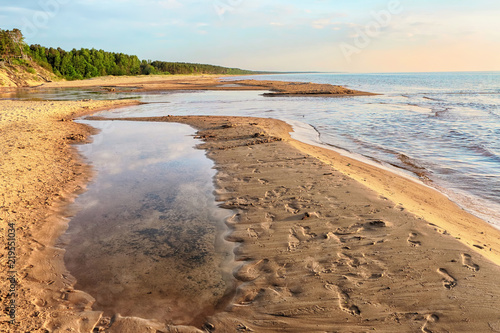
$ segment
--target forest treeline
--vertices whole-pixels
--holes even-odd
[[[19,29],[7,30],[0,29],[0,62],[4,61],[10,64],[24,65],[30,71],[30,61],[34,61],[40,66],[52,72],[58,76],[71,80],[82,79],[108,75],[139,75],[162,74],[231,74],[236,75],[257,73],[252,71],[243,70],[236,68],[229,68],[205,64],[200,64],[144,60],[140,60],[137,56],[120,53],[108,52],[101,50],[81,48],[67,51],[60,48],[46,47],[37,44],[27,45],[24,41],[22,33]]]

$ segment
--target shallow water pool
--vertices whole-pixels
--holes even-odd
[[[66,248],[65,263],[69,271],[78,280],[75,288],[85,291],[96,299],[94,310],[102,310],[109,316],[118,313],[124,316],[134,316],[174,324],[187,324],[200,325],[204,317],[212,312],[231,286],[228,269],[224,264],[231,261],[232,246],[221,237],[225,229],[224,220],[231,212],[217,207],[213,193],[214,189],[213,180],[214,173],[213,162],[206,157],[204,151],[194,148],[199,141],[192,137],[195,131],[189,126],[180,124],[109,121],[84,121],[102,132],[94,137],[93,143],[79,146],[80,151],[91,164],[96,174],[87,191],[78,197],[75,203],[78,213],[71,219],[67,233],[61,238]]]

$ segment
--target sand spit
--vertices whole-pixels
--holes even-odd
[[[260,89],[267,89],[273,91],[269,93],[264,93],[264,96],[268,96],[272,97],[277,96],[311,96],[332,97],[363,96],[376,95],[376,94],[359,91],[346,88],[341,86],[326,84],[321,84],[306,82],[288,82],[264,80],[241,80],[239,81],[234,81],[238,84],[245,86],[260,87]]]
[[[221,81],[222,76],[210,75],[177,75],[173,76],[157,75],[151,76],[124,76],[116,77],[110,76],[78,81],[63,81],[47,83],[36,87],[25,89],[72,88],[92,88],[104,92],[112,93],[121,91],[138,92],[155,92],[169,90],[231,90],[235,91],[252,90],[268,90],[273,92],[264,93],[265,96],[306,96],[341,97],[367,95],[375,95],[375,94],[348,89],[341,86],[322,84],[299,82],[288,82],[264,80],[255,80]],[[6,88],[0,88],[0,92],[9,90]]]
[[[217,195],[222,207],[238,211],[227,223],[232,230],[226,239],[239,243],[235,250],[236,260],[241,263],[233,273],[239,284],[231,304],[224,310],[208,319],[204,329],[210,332],[277,332],[364,332],[372,330],[387,332],[492,332],[500,330],[500,287],[496,281],[500,268],[498,264],[499,231],[463,211],[437,192],[424,186],[326,150],[297,142],[289,137],[290,126],[278,120],[237,117],[173,117],[135,118],[129,120],[179,122],[189,124],[199,129],[198,136],[206,142],[200,146],[216,164],[218,172],[216,177]],[[479,244],[488,244],[488,248],[467,243],[472,239]],[[377,181],[387,187],[379,189],[373,184]]]

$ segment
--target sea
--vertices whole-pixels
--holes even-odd
[[[331,73],[305,73],[231,77],[224,80],[255,79],[326,83],[379,94],[374,96],[333,97],[263,97],[264,91],[188,91],[139,94],[125,91],[100,96],[90,91],[73,91],[71,99],[87,97],[92,98],[139,98],[148,104],[108,111],[101,115],[117,117],[180,115],[223,115],[269,117],[289,121],[295,128],[294,136],[371,162],[404,174],[439,190],[463,208],[500,229],[500,72],[452,72],[448,73],[381,73],[359,74]],[[68,99],[67,93],[54,91],[41,99]]]

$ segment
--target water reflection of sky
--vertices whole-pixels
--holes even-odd
[[[195,318],[215,305],[228,287],[220,266],[230,250],[219,237],[224,227],[223,220],[230,212],[217,207],[213,193],[213,163],[205,155],[205,151],[193,148],[200,141],[193,139],[194,130],[186,125],[166,123],[87,121],[89,125],[101,129],[100,134],[96,135],[92,144],[80,146],[80,150],[94,168],[96,174],[87,191],[78,197],[75,204],[80,210],[70,221],[69,228],[63,239],[68,244],[65,258],[66,266],[78,281],[76,287],[89,293],[97,300],[96,309],[104,310],[108,315],[117,313],[187,325]],[[166,308],[177,308],[177,312],[166,312]]]
[[[166,168],[169,163],[177,165],[182,164],[187,167],[195,163],[202,163],[207,166],[212,163],[203,157],[203,153],[193,148],[196,143],[192,138],[194,130],[187,126],[176,126],[178,124],[137,122],[100,122],[92,121],[87,123],[96,128],[104,130],[93,138],[96,144],[82,147],[82,151],[99,173],[99,178],[111,174],[122,174],[130,171],[135,172],[141,171],[145,172],[147,168]]]

